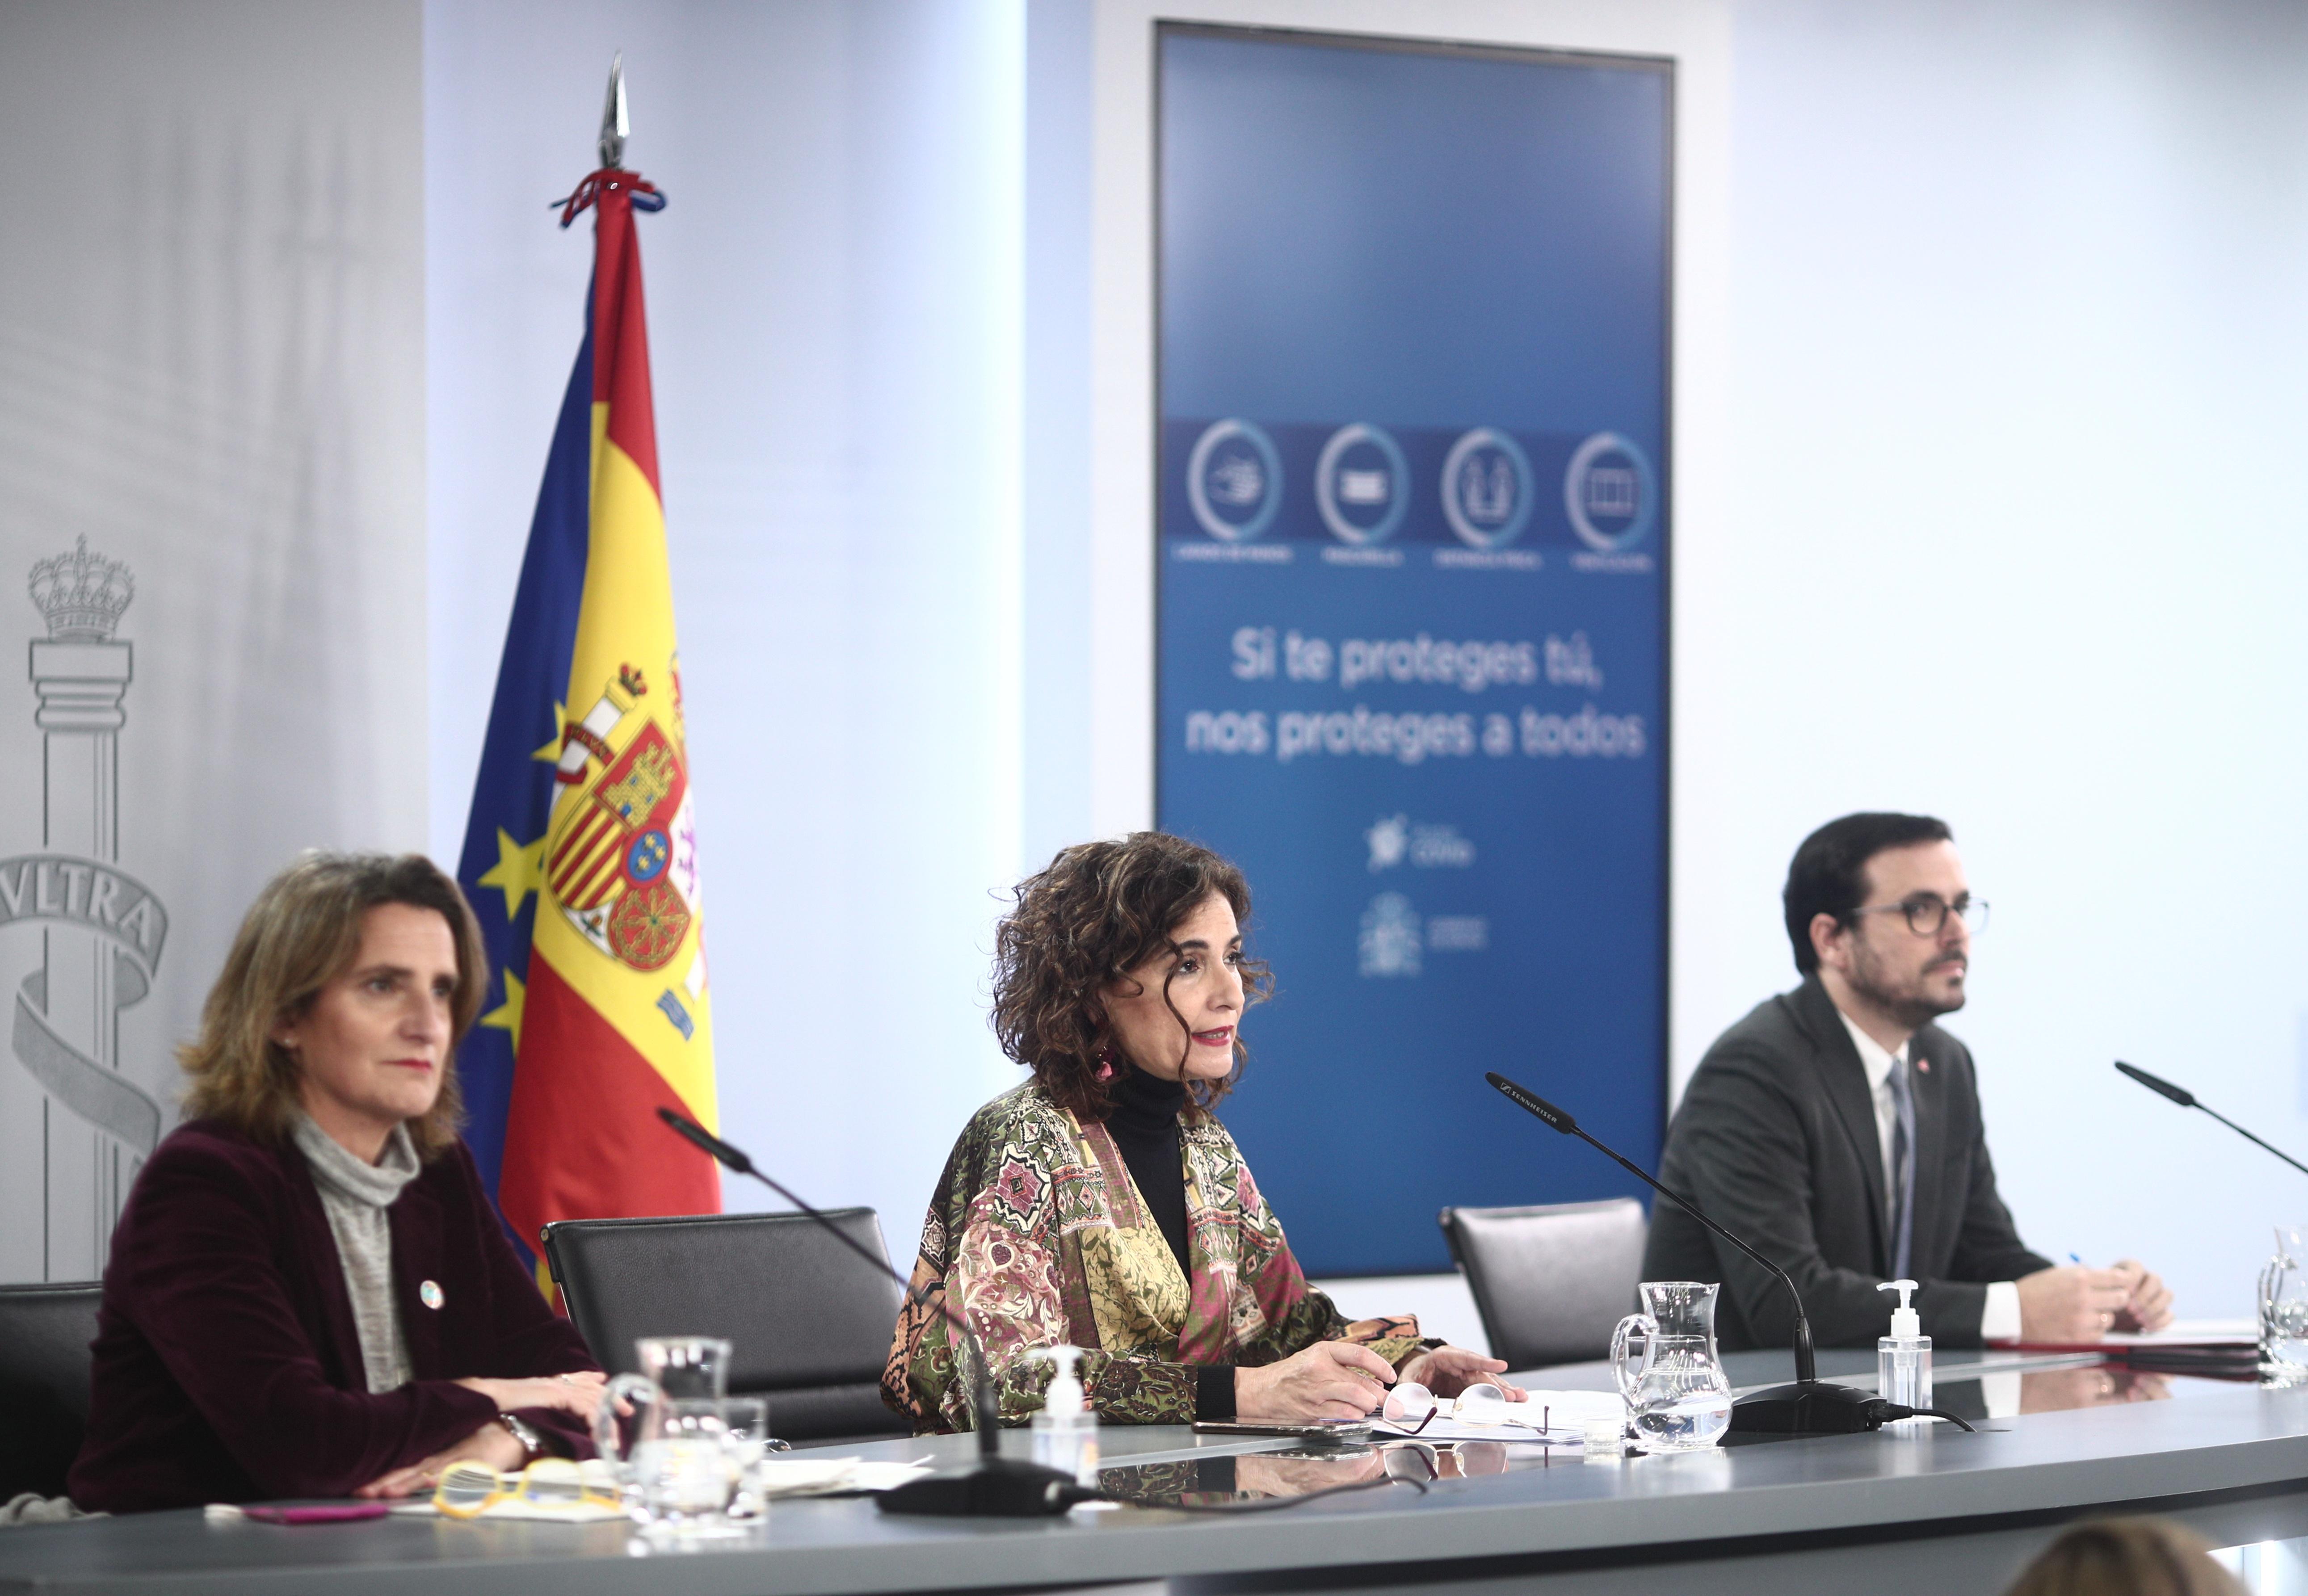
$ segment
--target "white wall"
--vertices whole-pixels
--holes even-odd
[[[983,997],[995,887],[1017,879],[1021,833],[1020,536],[1025,48],[1022,4],[628,4],[509,0],[428,8],[426,47],[430,318],[435,849],[457,853],[508,607],[555,410],[578,340],[590,252],[590,222],[561,234],[544,205],[589,169],[610,52],[624,48],[633,127],[627,164],[664,185],[669,208],[642,221],[661,464],[713,946],[719,1085],[725,1132],[816,1203],[878,1207],[895,1253],[907,1256],[941,1164],[968,1112],[1015,1078],[986,1029]],[[730,1186],[731,1209],[765,1206],[758,1188]]]
[[[1899,807],[1946,816],[1995,921],[1976,948],[1971,1006],[1951,1025],[1975,1047],[2000,1178],[2026,1237],[2057,1259],[2137,1254],[2167,1274],[2187,1315],[2244,1314],[2271,1223],[2308,1214],[2302,1180],[2200,1115],[2186,1116],[2112,1072],[2119,1056],[2172,1076],[2278,1143],[2308,1151],[2297,1036],[2308,990],[2308,862],[2301,821],[2308,633],[2297,618],[2308,566],[2308,13],[2261,4],[1739,3],[1735,48],[1733,478],[1725,536],[1684,542],[1678,572],[1675,1063],[1687,1072],[1717,1030],[1794,977],[1776,906],[1787,855],[1812,825],[1857,807]]]
[[[2296,13],[2247,5],[1701,3],[1620,7],[1274,4],[1195,7],[1191,15],[1672,52],[1684,58],[1679,228],[1674,1060],[1680,1080],[1721,1026],[1792,979],[1776,911],[1787,855],[1817,821],[1862,804],[1946,813],[1995,913],[1958,1029],[1976,1046],[2003,1181],[2029,1237],[2052,1254],[2140,1252],[2172,1275],[2190,1312],[2240,1312],[2268,1221],[2296,1212],[2290,1178],[2115,1078],[2107,1060],[2134,1056],[2308,1146],[2300,1104],[2302,845],[2286,807],[2301,786],[2301,478],[2303,40]],[[674,206],[645,225],[669,519],[708,832],[728,1121],[826,1199],[882,1206],[899,1248],[961,1114],[1011,1076],[982,1030],[986,892],[1066,839],[1144,821],[1148,595],[1141,548],[1146,389],[1145,6],[1031,0],[999,5],[433,7],[427,34],[435,846],[452,849],[553,402],[573,346],[587,247],[543,221],[589,150],[602,60],[622,44],[633,76],[636,166],[666,182]]]
[[[520,546],[578,326],[590,243],[544,209],[588,166],[607,54],[628,51],[638,165],[674,199],[644,226],[667,510],[706,833],[728,1126],[825,1200],[882,1207],[899,1251],[967,1109],[1012,1078],[983,1029],[988,893],[1063,841],[1145,818],[1143,494],[1145,6],[1105,0],[431,4],[418,60],[409,8],[203,4],[194,9],[15,5],[0,16],[12,167],[0,294],[0,536],[21,565],[81,532],[140,568],[125,779],[159,780],[171,802],[124,807],[124,860],[213,923],[171,943],[167,994],[123,1021],[158,1084],[259,865],[218,850],[208,803],[280,853],[297,842],[406,844],[455,853]],[[2162,1068],[2294,1147],[2308,1146],[2302,897],[2304,409],[2308,19],[2280,4],[1726,1],[1616,6],[1248,3],[1195,13],[1684,54],[1681,237],[1674,1061],[1686,1072],[1720,1026],[1791,979],[1775,908],[1787,854],[1813,823],[1861,804],[1945,813],[1995,914],[1958,1029],[1976,1045],[2007,1193],[2042,1250],[2142,1254],[2174,1276],[2190,1312],[2240,1312],[2269,1222],[2303,1214],[2291,1174],[2114,1077],[2114,1056]],[[149,573],[185,559],[239,596],[203,609]],[[216,692],[222,661],[274,691]],[[226,729],[265,753],[217,761]]]
[[[0,931],[0,1003],[13,1012],[21,982],[45,970],[51,1022],[163,1105],[172,1122],[180,1078],[170,1051],[191,1030],[240,917],[259,887],[300,847],[422,847],[426,768],[423,264],[419,13],[414,0],[82,4],[13,0],[0,16],[0,856],[42,852],[45,796],[52,850],[103,860],[151,889],[170,915],[149,996],[116,1008],[110,948],[85,926],[15,922]],[[10,1050],[0,1055],[0,1280],[86,1278],[95,1272],[131,1160],[47,1097]],[[111,772],[66,794],[65,756],[45,768],[23,650],[48,630],[22,587],[33,562],[69,552],[83,536],[93,553],[126,563],[136,588],[115,634],[133,658]],[[102,846],[96,794],[108,799],[118,852]]]

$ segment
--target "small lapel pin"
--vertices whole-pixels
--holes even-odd
[[[1930,1069],[1928,1060],[1918,1058],[1916,1061],[1916,1068],[1922,1073],[1929,1073]]]
[[[445,1299],[442,1288],[435,1282],[429,1279],[421,1283],[418,1292],[420,1301],[429,1309],[439,1310],[443,1306]]]

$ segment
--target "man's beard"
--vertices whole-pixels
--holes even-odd
[[[1847,980],[1856,992],[1906,1027],[1917,1029],[1942,1015],[1962,1008],[1967,999],[1959,986],[1949,1000],[1932,997],[1919,987],[1905,991],[1894,990],[1884,979],[1880,963],[1863,948],[1855,960]],[[1951,963],[1968,964],[1960,955],[1935,960],[1918,974],[1918,980]]]

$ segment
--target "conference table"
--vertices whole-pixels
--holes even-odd
[[[454,1523],[428,1515],[295,1528],[172,1513],[0,1531],[0,1590],[184,1593],[325,1591],[335,1596],[644,1592],[648,1596],[833,1596],[925,1592],[1166,1586],[1170,1596],[1229,1596],[1237,1592],[1450,1592],[1469,1596],[1536,1588],[1557,1596],[1643,1592],[1994,1592],[2066,1521],[2109,1511],[2167,1513],[2226,1547],[2252,1546],[2278,1562],[2308,1543],[2308,1391],[2187,1377],[2143,1377],[2093,1360],[1942,1352],[1941,1403],[1979,1412],[2019,1400],[2015,1416],[1977,1419],[1975,1435],[1942,1422],[1858,1436],[1762,1439],[1690,1454],[1608,1459],[1518,1446],[1501,1473],[1499,1449],[1465,1457],[1472,1475],[1391,1483],[1255,1512],[1189,1513],[1158,1505],[1084,1509],[1042,1520],[957,1520],[885,1515],[866,1497],[778,1500],[744,1536],[684,1550],[653,1547],[624,1523]],[[1375,1472],[1370,1454],[1274,1437],[1217,1437],[1180,1427],[1107,1427],[1102,1480],[1115,1495],[1176,1500],[1264,1502]],[[843,1454],[966,1462],[974,1438],[952,1437],[843,1446]],[[1727,1357],[1736,1387],[1788,1378],[1785,1353]],[[1582,1364],[1520,1377],[1551,1388],[1608,1388],[1607,1369]],[[1821,1376],[1872,1386],[1872,1353],[1824,1353]],[[1011,1431],[1004,1448],[1023,1455],[1029,1437]]]

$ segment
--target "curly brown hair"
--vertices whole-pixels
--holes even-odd
[[[1013,908],[997,928],[992,1023],[1005,1054],[1033,1070],[1037,1085],[1083,1124],[1104,1120],[1112,1105],[1099,1056],[1114,1037],[1097,995],[1109,984],[1131,981],[1129,972],[1166,950],[1181,957],[1172,932],[1213,894],[1224,897],[1242,925],[1250,920],[1251,895],[1240,869],[1207,848],[1167,833],[1141,830],[1120,839],[1071,845],[1015,889]],[[1191,1111],[1206,1115],[1238,1079],[1246,1055],[1236,1027],[1234,1068],[1221,1080],[1187,1082]],[[1245,1008],[1271,995],[1272,975],[1262,960],[1241,959]],[[1165,975],[1163,1002],[1178,1015]]]

